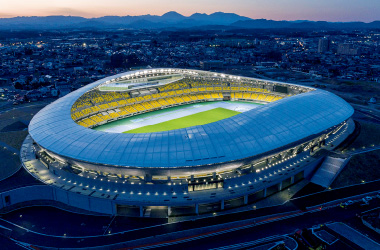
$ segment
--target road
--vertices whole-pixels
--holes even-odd
[[[377,192],[380,182],[372,182],[346,188],[323,192],[295,199],[280,206],[248,211],[237,213],[194,220],[167,224],[163,224],[104,235],[100,234],[87,237],[80,235],[76,237],[69,234],[60,236],[48,235],[54,231],[43,232],[34,231],[41,226],[37,225],[28,228],[0,218],[0,225],[12,229],[11,237],[18,240],[38,246],[65,247],[80,247],[106,245],[119,242],[126,242],[138,239],[145,239],[141,242],[146,242],[145,238],[150,237],[151,242],[160,241],[162,235],[199,228],[204,228],[213,225],[217,225],[222,231],[226,228],[230,228],[229,222],[242,221],[236,227],[247,224],[246,220],[250,218],[270,222],[289,216],[305,216],[305,220],[302,217],[294,220],[301,223],[306,220],[310,211],[316,212],[313,216],[318,213],[318,218],[323,218],[321,222],[331,220],[328,216],[324,218],[325,212],[318,209],[319,204],[354,195],[360,195],[357,199],[363,196],[362,194],[370,191]],[[76,221],[66,220],[65,216],[51,215],[46,214],[37,217],[42,218],[41,222],[46,221],[55,225],[55,228],[67,227],[67,224],[77,229],[81,227]],[[329,204],[336,207],[341,201],[335,201],[335,204]],[[373,206],[380,202],[375,199]],[[300,224],[294,224],[298,227],[303,226]],[[125,246],[131,245],[126,243]],[[215,230],[213,228],[208,231]],[[133,222],[138,224],[138,221]],[[284,232],[280,230],[279,233]]]
[[[380,149],[380,146],[372,146],[374,147],[370,147],[363,149],[357,150],[350,152],[344,152],[347,154],[351,155],[355,155],[369,152],[373,151],[378,150]]]
[[[363,114],[363,115],[368,117],[379,123],[380,121],[380,117],[377,115],[373,113],[372,112],[371,110],[367,110],[360,108],[362,109],[357,108],[354,110],[362,114]]]
[[[0,107],[0,114],[17,109],[29,108],[34,107],[41,106],[41,108],[52,102],[52,100],[49,100],[45,101],[41,101],[33,103],[28,104],[16,105],[18,106],[13,105]],[[53,101],[55,101],[54,99]]]
[[[175,244],[175,241],[166,244],[159,247],[154,247],[156,249],[179,249],[183,250],[190,249],[207,249],[221,247],[249,241],[252,241],[274,235],[292,234],[298,229],[309,228],[315,225],[321,225],[331,221],[342,222],[351,222],[358,223],[359,220],[355,219],[357,214],[373,207],[380,205],[380,201],[377,201],[369,207],[352,209],[344,209],[340,207],[334,207],[320,211],[316,211],[311,213],[306,213],[302,215],[292,218],[274,221],[274,222],[261,224],[258,221],[256,226],[221,234],[216,234],[215,236],[205,237],[199,237],[198,239],[190,241],[185,241],[181,243]],[[149,246],[141,246],[141,249],[151,249],[153,245]],[[380,238],[378,235],[376,241],[380,242]]]
[[[0,236],[0,245],[2,250],[24,250],[25,248],[19,245],[15,242],[10,239],[5,237],[1,235]]]

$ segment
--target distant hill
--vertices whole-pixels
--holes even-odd
[[[174,11],[170,11],[161,16],[155,15],[127,16],[107,16],[96,18],[87,18],[75,16],[54,16],[38,17],[34,16],[28,17],[0,18],[0,29],[5,30],[38,30],[61,29],[115,29],[119,28],[142,29],[163,29],[174,28],[178,29],[191,28],[219,27],[221,29],[232,29],[236,28],[243,29],[285,29],[289,28],[296,29],[375,29],[380,29],[380,21],[368,23],[360,22],[328,22],[320,21],[316,22],[304,20],[290,21],[278,21],[262,19],[253,19],[232,13],[216,12],[212,14],[196,13],[189,16],[184,16]]]
[[[337,22],[315,21],[298,21],[294,22],[290,21],[277,21],[262,19],[254,19],[256,20],[250,19],[252,20],[241,20],[236,22],[230,25],[236,27],[250,29],[274,29],[272,28],[279,29],[287,28],[296,29],[380,29],[380,21],[375,21],[370,23],[358,22]]]

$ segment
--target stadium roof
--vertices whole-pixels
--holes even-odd
[[[101,164],[136,167],[182,167],[204,165],[237,160],[267,152],[300,140],[339,124],[352,116],[353,108],[341,98],[331,93],[321,90],[316,90],[300,94],[258,107],[249,111],[209,124],[162,132],[133,134],[125,133],[110,133],[98,131],[83,127],[74,122],[71,117],[71,107],[76,100],[86,92],[103,83],[121,75],[117,75],[97,81],[67,95],[48,105],[34,116],[29,126],[29,133],[38,144],[50,151],[60,155],[83,161]]]

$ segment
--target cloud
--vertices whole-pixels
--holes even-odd
[[[57,8],[48,9],[44,9],[43,11],[45,15],[64,15],[68,16],[68,15],[72,16],[91,17],[93,16],[93,14],[89,12],[84,11],[72,8],[64,7],[55,7]]]
[[[1,13],[0,11],[0,18],[9,18],[14,17],[14,15],[7,13]]]

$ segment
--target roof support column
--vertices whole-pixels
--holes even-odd
[[[140,217],[143,217],[143,210],[144,212],[143,206],[139,206],[139,211]]]
[[[145,174],[144,179],[145,182],[151,182],[152,180],[152,175],[150,174]]]

